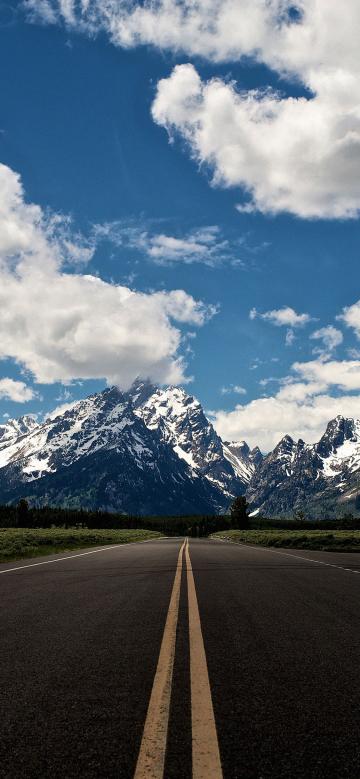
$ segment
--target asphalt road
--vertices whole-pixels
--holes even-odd
[[[360,556],[350,554],[274,551],[200,539],[189,541],[191,573],[181,538],[109,549],[37,566],[34,559],[0,566],[0,692],[1,698],[0,777],[36,777],[102,777],[133,779],[144,739],[158,666],[161,647],[171,672],[168,725],[156,734],[166,742],[165,764],[140,775],[180,779],[220,779],[221,770],[201,769],[202,747],[191,756],[195,730],[213,746],[217,735],[223,778],[360,778]],[[178,569],[178,602],[168,609]],[[171,630],[177,626],[173,655],[171,655]],[[196,613],[197,607],[203,636],[203,654]],[[205,711],[201,729],[195,717]],[[195,586],[190,599],[191,576]],[[164,717],[164,697],[159,710]]]

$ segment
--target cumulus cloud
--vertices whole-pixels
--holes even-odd
[[[340,414],[351,417],[360,418],[360,396],[343,395],[334,398],[327,394],[312,396],[303,401],[300,388],[300,400],[295,397],[286,399],[277,395],[267,398],[261,398],[244,405],[237,405],[233,411],[227,412],[221,410],[214,413],[213,419],[217,432],[226,440],[233,440],[245,439],[252,446],[259,445],[264,452],[270,451],[281,439],[285,434],[289,434],[297,441],[300,437],[308,443],[315,443],[324,432],[328,421]]]
[[[36,392],[23,381],[18,381],[7,377],[0,379],[0,398],[21,403],[28,402],[36,397]]]
[[[328,386],[338,387],[343,390],[353,391],[360,390],[360,360],[323,360],[321,357],[315,360],[306,362],[294,362],[293,369],[300,377],[308,382],[319,382]]]
[[[202,81],[193,64],[177,65],[169,77],[159,82],[152,110],[154,120],[172,135],[178,134],[186,141],[194,159],[211,170],[213,184],[224,187],[242,187],[248,194],[248,203],[239,206],[239,210],[259,210],[265,213],[289,212],[304,218],[318,217],[333,218],[357,216],[360,208],[360,115],[358,109],[360,90],[358,79],[351,75],[351,90],[345,73],[332,73],[333,83],[329,73],[320,93],[311,99],[283,97],[271,90],[238,91],[233,83],[227,83],[218,78]]]
[[[312,320],[310,314],[304,313],[298,314],[294,309],[288,306],[284,306],[283,308],[271,310],[263,313],[257,311],[256,308],[252,308],[249,313],[249,317],[252,321],[256,318],[260,318],[277,326],[284,326],[294,328],[303,326]]]
[[[200,0],[195,3],[191,0],[156,0],[141,2],[136,0],[38,0],[24,0],[23,6],[33,18],[48,23],[62,22],[70,27],[91,33],[105,31],[115,45],[129,47],[144,44],[200,56],[215,61],[232,61],[251,54],[275,68],[302,75],[330,66],[351,67],[358,61],[357,32],[360,25],[360,11],[356,0],[347,0],[347,13],[333,0],[264,0]]]
[[[114,44],[126,48],[144,44],[205,57],[216,61],[236,59],[252,51],[256,51],[265,41],[266,36],[271,34],[271,28],[280,20],[280,9],[285,7],[284,0],[271,0],[269,4],[259,0],[201,0],[195,4],[192,0],[155,0],[144,2],[133,0],[55,0],[24,0],[23,5],[30,19],[48,24],[63,23],[70,29],[77,29],[92,35],[102,31],[107,33]]]
[[[306,362],[295,362],[292,367],[292,375],[279,380],[279,389],[272,396],[256,399],[246,404],[239,404],[231,411],[218,410],[213,416],[216,429],[225,440],[243,438],[249,441],[251,445],[258,445],[265,451],[271,450],[286,433],[296,439],[301,438],[311,444],[320,438],[328,421],[339,414],[360,419],[360,360],[334,360],[319,358]],[[266,380],[261,383],[266,386]]]
[[[360,56],[358,42],[360,35],[360,8],[358,0],[347,0],[346,11],[338,0],[273,0],[156,0],[144,2],[124,0],[23,0],[29,18],[47,23],[63,23],[69,28],[93,35],[101,31],[106,33],[114,44],[126,48],[144,44],[218,62],[253,58],[285,76],[301,82],[307,90],[307,97],[285,97],[268,88],[242,92],[233,84],[216,78],[203,83],[192,64],[176,65],[170,77],[159,82],[152,113],[155,121],[186,140],[194,158],[212,168],[214,184],[230,187],[241,187],[248,192],[248,201],[239,205],[240,210],[250,211],[256,209],[270,213],[289,212],[304,218],[319,217],[325,218],[356,217],[360,208]]]
[[[69,259],[69,246],[64,243],[62,219],[44,213],[38,206],[26,203],[20,177],[5,165],[0,167],[0,358],[12,358],[31,373],[37,382],[48,383],[78,379],[103,378],[122,387],[128,386],[137,375],[148,376],[155,381],[177,383],[186,379],[184,362],[179,352],[182,336],[175,322],[202,326],[215,312],[215,307],[206,306],[182,290],[141,293],[122,286],[108,283],[89,274],[63,272]],[[79,261],[78,246],[76,236],[71,240],[70,253]]]

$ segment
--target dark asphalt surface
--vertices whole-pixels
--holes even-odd
[[[286,554],[203,539],[189,542],[195,580],[224,774],[224,778],[360,778],[360,574],[309,562],[311,558],[360,571],[360,555],[297,551]],[[172,539],[118,548],[1,575],[0,693],[1,703],[0,777],[112,777],[132,779],[158,657],[181,540]],[[189,663],[186,579],[183,572],[165,779],[191,778],[191,745]],[[15,566],[0,564],[0,571]]]

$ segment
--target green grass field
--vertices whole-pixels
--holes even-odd
[[[112,544],[122,544],[159,538],[163,535],[158,532],[143,530],[117,530],[113,529],[105,530],[71,529],[56,528],[46,529],[30,529],[0,528],[0,563],[24,558],[50,554],[88,547]]]
[[[212,535],[213,538],[225,538],[237,543],[254,544],[265,546],[334,551],[353,552],[360,552],[360,530],[333,530],[335,531],[308,530],[304,531],[292,530],[265,529],[267,530],[237,530],[221,531]]]

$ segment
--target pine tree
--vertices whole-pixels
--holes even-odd
[[[249,523],[248,508],[248,504],[246,500],[245,496],[237,496],[233,502],[230,508],[231,523],[232,527],[242,529],[247,528]]]
[[[29,507],[28,502],[24,499],[20,499],[20,500],[17,506],[17,523],[19,527],[27,527],[28,525],[29,511]]]

